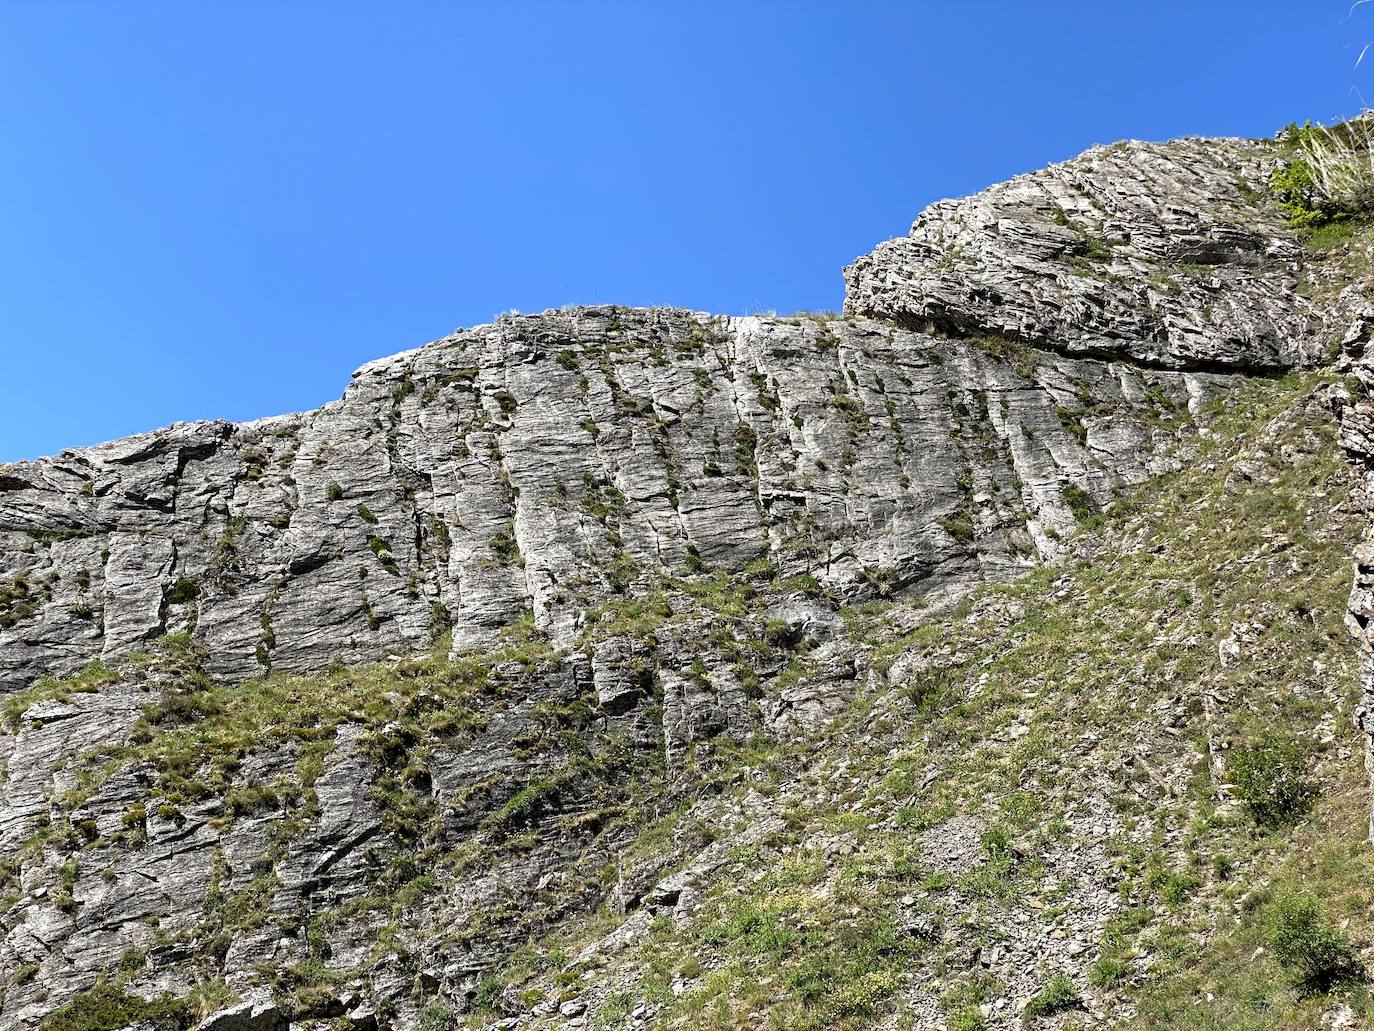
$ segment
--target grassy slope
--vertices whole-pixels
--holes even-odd
[[[610,914],[528,949],[507,976],[530,999],[587,995],[595,1026],[615,1026],[640,999],[660,1008],[662,1024],[699,1027],[927,1026],[934,1019],[962,1031],[1019,1023],[1017,1009],[1064,1027],[1101,1020],[1146,1028],[1310,1028],[1339,1000],[1352,1005],[1359,1025],[1372,1012],[1362,987],[1345,985],[1332,995],[1303,993],[1267,949],[1274,897],[1295,885],[1312,892],[1357,945],[1373,940],[1374,858],[1364,843],[1368,805],[1358,737],[1351,724],[1356,659],[1342,622],[1359,519],[1346,504],[1355,479],[1339,450],[1325,388],[1310,378],[1262,384],[1218,419],[1206,453],[1190,470],[1149,485],[1110,516],[1097,557],[1072,569],[1047,569],[1011,586],[989,588],[904,636],[893,631],[918,617],[896,605],[849,613],[873,667],[890,671],[821,737],[796,748],[760,749],[742,762],[736,788],[685,813],[682,828],[658,825],[637,854],[658,854],[679,834],[731,839],[741,828],[775,816],[706,881],[704,902],[685,922],[659,916],[630,948],[569,964],[575,949],[619,922]],[[1318,798],[1297,824],[1261,829],[1227,783],[1227,755],[1251,742],[1290,739],[1298,741]],[[1028,926],[1038,942],[1056,943],[1083,931],[1088,946],[1079,958],[970,967],[969,950],[1012,947]]]

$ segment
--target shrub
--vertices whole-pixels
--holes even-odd
[[[1371,146],[1370,121],[1367,117],[1360,117],[1328,129],[1320,127],[1303,132],[1298,143],[1317,197],[1337,213],[1359,214],[1374,209],[1374,150]]]
[[[520,555],[518,544],[513,532],[513,526],[493,535],[489,542],[489,547],[492,553],[499,562],[508,564],[514,562]]]
[[[400,572],[389,541],[374,535],[368,538],[368,546],[380,563],[391,575],[399,576]]]
[[[1295,822],[1307,813],[1315,797],[1315,790],[1305,778],[1307,763],[1305,752],[1296,741],[1271,737],[1238,746],[1229,753],[1227,762],[1231,784],[1235,787],[1237,797],[1245,804],[1256,824],[1266,828],[1280,827]]]
[[[497,977],[488,977],[479,983],[475,992],[472,1003],[473,1011],[479,1013],[495,1013],[498,1009],[497,1004],[505,987],[504,982]]]
[[[1269,944],[1274,957],[1293,975],[1300,986],[1313,990],[1324,990],[1336,983],[1354,976],[1359,971],[1359,963],[1346,936],[1329,925],[1314,898],[1305,895],[1289,894],[1277,898],[1272,906]]]
[[[788,650],[793,650],[799,647],[805,638],[801,628],[792,626],[786,619],[769,619],[764,626],[762,637],[767,644],[773,647]]]
[[[454,1026],[456,1013],[453,1007],[442,1001],[435,1001],[427,1006],[421,1014],[417,1027],[417,1031],[445,1031]]]
[[[341,499],[344,495],[344,491],[341,485],[336,482],[331,482],[326,489],[326,500],[332,502]]]

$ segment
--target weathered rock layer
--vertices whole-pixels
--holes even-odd
[[[271,669],[305,670],[427,651],[451,624],[455,649],[485,645],[526,610],[558,643],[571,643],[598,602],[686,565],[736,569],[767,557],[786,575],[806,572],[837,593],[936,588],[981,577],[1004,578],[1060,551],[1079,510],[1107,505],[1116,489],[1176,464],[1197,412],[1236,378],[933,338],[866,320],[715,318],[684,312],[603,308],[506,319],[361,368],[341,401],[311,413],[245,424],[195,423],[3,470],[0,570],[8,601],[0,631],[0,684],[14,691],[46,673],[69,673],[91,659],[118,660],[163,634],[186,632],[209,649],[212,673],[238,679]]]

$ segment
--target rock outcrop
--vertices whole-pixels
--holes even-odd
[[[1013,179],[969,198],[938,202],[921,213],[906,237],[887,241],[846,270],[845,312],[956,334],[1002,334],[1066,354],[1116,356],[1163,368],[1281,370],[1330,359],[1342,328],[1310,293],[1320,276],[1268,194],[1269,175],[1277,160],[1274,145],[1266,141],[1195,139],[1159,144],[1132,141],[1094,148],[1078,158]]]
[[[984,578],[1004,579],[1062,551],[1080,516],[1109,504],[1117,489],[1180,463],[1199,411],[1238,381],[1233,373],[1179,371],[927,336],[870,320],[722,318],[677,311],[598,308],[505,319],[360,368],[341,401],[311,413],[245,424],[194,423],[2,470],[0,684],[11,691],[94,660],[117,661],[165,634],[185,633],[208,648],[211,674],[237,680],[273,669],[302,671],[425,652],[451,627],[455,651],[486,645],[527,610],[556,643],[572,643],[598,604],[685,566],[736,570],[763,558],[847,597],[896,590],[932,591]]]
[[[1374,404],[1369,393],[1374,387],[1374,351],[1369,350],[1374,338],[1374,308],[1362,307],[1356,311],[1342,343],[1340,368],[1351,375],[1360,388],[1358,392],[1344,391],[1339,406],[1342,447],[1362,472],[1360,498],[1363,508],[1371,517],[1362,542],[1354,552],[1354,580],[1350,598],[1347,622],[1355,641],[1360,660],[1361,705],[1356,711],[1356,722],[1366,736],[1366,766],[1369,773],[1371,798],[1374,798]],[[1374,843],[1374,809],[1372,805],[1370,820],[1370,840]]]
[[[1124,489],[1186,466],[1215,415],[1259,377],[1323,364],[1359,301],[1335,269],[1305,253],[1266,189],[1276,150],[1261,140],[1119,144],[921,213],[908,237],[887,242],[848,269],[844,317],[723,317],[673,309],[577,308],[500,319],[360,368],[340,400],[315,411],[243,424],[193,423],[0,469],[0,694],[9,731],[1,738],[0,839],[5,900],[0,1027],[33,1028],[76,1005],[217,1029],[295,1026],[416,1027],[426,1013],[491,1005],[486,976],[522,942],[606,903],[644,924],[688,898],[732,857],[703,830],[681,834],[663,855],[625,867],[620,858],[654,818],[686,808],[728,781],[731,750],[799,739],[840,715],[861,688],[921,673],[914,660],[879,666],[851,623],[866,602],[921,599],[936,614],[979,584],[1007,582],[1040,565],[1091,554],[1103,513]],[[752,793],[732,847],[767,840],[784,822]],[[1351,613],[1363,634],[1373,609],[1374,561],[1363,556]],[[1350,401],[1345,446],[1373,455],[1365,402]],[[578,1002],[511,1016],[581,1022]],[[1359,331],[1346,344],[1362,376]]]

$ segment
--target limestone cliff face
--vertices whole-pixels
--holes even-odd
[[[1077,522],[1065,490],[1093,510],[1110,502],[1116,489],[1181,462],[1197,413],[1236,377],[1063,357],[995,340],[978,343],[935,338],[869,320],[725,318],[676,311],[603,308],[505,319],[360,368],[342,400],[315,412],[245,424],[185,425],[0,471],[0,578],[8,598],[0,634],[0,685],[15,691],[45,673],[70,673],[91,659],[118,660],[164,634],[186,632],[209,649],[212,674],[232,678],[426,652],[451,624],[455,651],[486,645],[525,611],[559,644],[573,642],[596,604],[689,564],[734,570],[770,558],[784,576],[806,573],[841,596],[942,588],[983,577],[1002,580],[1062,551]]]
[[[1187,463],[1214,410],[1254,376],[1322,363],[1353,302],[1301,249],[1265,192],[1273,148],[1259,141],[1120,144],[921,213],[908,238],[887,242],[848,269],[845,317],[760,318],[597,306],[504,318],[360,368],[340,400],[316,411],[244,424],[194,423],[0,469],[0,694],[10,699],[0,817],[7,908],[0,952],[0,1026],[26,1028],[105,985],[133,999],[183,999],[208,982],[247,1002],[222,1019],[414,1027],[427,998],[465,1007],[517,941],[610,898],[623,909],[641,903],[661,869],[603,879],[643,820],[681,804],[709,782],[708,742],[785,738],[825,723],[875,671],[840,617],[840,604],[907,595],[939,605],[981,581],[1000,581],[1092,547],[1092,526],[1120,489]],[[286,699],[259,704],[269,672]],[[442,643],[452,663],[412,664]],[[358,678],[346,671],[381,659],[387,671]],[[86,671],[64,688],[41,680]],[[305,985],[310,963],[332,972]]]

